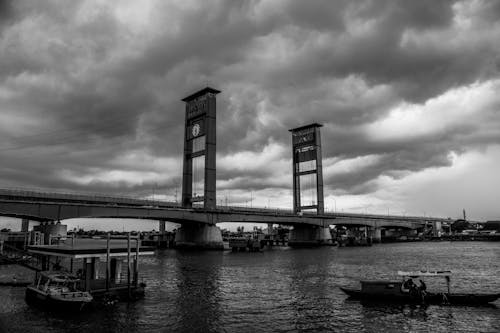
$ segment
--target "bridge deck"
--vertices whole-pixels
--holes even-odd
[[[320,215],[306,212],[300,214],[294,214],[292,210],[272,208],[254,208],[230,206],[219,206],[215,209],[209,210],[202,208],[183,208],[178,204],[174,202],[97,195],[77,194],[0,189],[0,215],[27,218],[40,221],[51,220],[57,220],[80,217],[123,218],[134,218],[164,220],[181,223],[189,222],[215,224],[221,222],[242,222],[288,224],[292,225],[299,223],[326,226],[332,224],[355,224],[372,226],[399,225],[410,228],[415,228],[428,221],[449,221],[442,218],[427,217],[345,213],[325,213]]]

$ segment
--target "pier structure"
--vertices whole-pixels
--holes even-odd
[[[154,255],[154,248],[141,246],[138,236],[129,235],[125,238],[112,237],[108,234],[106,239],[74,239],[70,242],[58,245],[32,245],[27,248],[28,253],[41,259],[41,267],[35,270],[42,271],[49,271],[58,266],[62,267],[64,261],[70,266],[64,268],[68,271],[76,275],[80,280],[79,290],[87,291],[96,299],[101,299],[134,300],[144,296],[144,287],[139,282],[139,256]]]

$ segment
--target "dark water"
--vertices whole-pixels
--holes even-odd
[[[142,260],[142,275],[147,285],[146,298],[136,303],[115,305],[101,311],[75,315],[57,315],[28,307],[23,300],[24,288],[0,287],[0,329],[9,332],[265,332],[315,332],[319,331],[354,332],[500,332],[500,307],[462,307],[430,306],[426,308],[362,303],[348,300],[338,286],[358,286],[358,279],[394,278],[396,270],[449,269],[458,274],[452,280],[452,289],[457,291],[500,292],[500,244],[483,242],[436,243],[406,243],[377,245],[372,247],[303,249],[276,248],[262,253],[203,252],[189,253],[167,250]],[[437,279],[436,283],[428,282],[428,289],[445,289],[445,282]],[[0,277],[11,274],[14,268],[0,267]]]

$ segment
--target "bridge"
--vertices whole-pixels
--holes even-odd
[[[266,208],[250,208],[234,206],[218,206],[214,209],[196,208],[185,208],[174,202],[145,200],[125,197],[97,196],[81,194],[70,194],[21,190],[0,189],[0,215],[42,222],[59,221],[64,219],[79,218],[111,218],[144,219],[175,222],[181,224],[194,224],[198,223],[211,225],[226,222],[268,223],[286,225],[306,224],[316,226],[343,225],[360,225],[374,227],[402,227],[410,229],[421,228],[424,222],[444,221],[440,218],[406,217],[383,215],[343,213],[325,213],[320,215],[311,213],[298,215],[291,210]]]
[[[178,223],[187,228],[197,228],[201,225],[213,226],[217,223],[227,222],[250,223],[265,223],[299,227],[304,225],[308,226],[325,228],[331,225],[354,226],[365,226],[375,230],[382,228],[400,228],[415,229],[422,228],[426,222],[441,222],[445,219],[427,217],[411,216],[397,216],[366,214],[340,213],[327,213],[319,214],[309,213],[297,214],[292,210],[264,208],[252,208],[228,206],[217,206],[213,209],[197,208],[183,208],[180,204],[173,202],[145,200],[125,197],[100,196],[81,194],[70,194],[21,190],[0,189],[0,215],[41,222],[48,222],[74,218],[117,218],[157,220],[160,224],[160,230],[166,221]]]
[[[339,213],[324,213],[320,130],[321,124],[313,124],[292,129],[293,175],[293,193],[294,203],[293,210],[248,208],[216,205],[215,170],[215,132],[216,128],[215,115],[215,96],[219,91],[208,87],[183,99],[186,104],[186,119],[185,123],[182,203],[149,200],[99,195],[75,194],[22,190],[0,189],[0,215],[23,219],[23,229],[27,229],[29,220],[38,221],[43,223],[73,218],[128,218],[158,220],[160,224],[160,231],[165,230],[165,221],[182,224],[176,235],[176,243],[180,245],[207,248],[222,248],[222,240],[220,230],[215,224],[224,222],[277,224],[293,226],[290,242],[321,244],[331,242],[329,225],[356,226],[366,226],[375,238],[380,238],[380,228],[399,228],[416,229],[421,228],[428,222],[441,222],[445,219],[426,217]],[[314,204],[302,205],[305,200],[301,185],[304,179],[314,183],[316,188],[315,197],[306,201]],[[201,163],[202,168],[195,169]]]

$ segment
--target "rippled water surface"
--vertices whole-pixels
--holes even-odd
[[[500,292],[500,244],[484,242],[433,242],[429,243],[406,243],[377,245],[372,247],[301,249],[278,248],[260,253],[196,252],[162,251],[141,261],[142,278],[147,285],[146,298],[135,303],[114,305],[101,311],[74,315],[59,315],[34,309],[24,304],[24,288],[0,287],[0,331],[13,332],[264,332],[303,332],[307,331],[364,332],[500,332],[500,309],[496,307],[472,307],[430,306],[426,308],[362,303],[350,300],[339,290],[339,286],[357,287],[360,279],[394,278],[396,270],[439,269],[450,269],[457,275],[451,279],[454,291]],[[20,276],[27,274],[11,266],[2,266],[0,270],[0,277],[10,275],[15,271]],[[445,289],[445,281],[428,282],[428,290]]]

